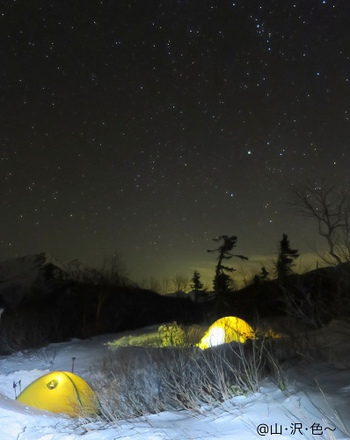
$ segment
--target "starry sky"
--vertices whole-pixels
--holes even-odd
[[[178,272],[190,277],[195,269],[210,274],[214,272],[215,256],[205,251],[216,245],[211,239],[222,234],[238,236],[236,252],[248,256],[251,266],[274,254],[283,233],[287,233],[293,247],[307,255],[318,240],[317,225],[296,215],[288,204],[291,188],[310,179],[316,182],[324,178],[345,185],[349,185],[350,83],[350,3],[346,0],[127,0],[2,0],[0,7],[1,62],[0,73],[1,129],[0,133],[1,259],[47,251],[65,262],[75,259],[98,265],[104,257],[116,253],[121,257],[132,279],[172,277]]]

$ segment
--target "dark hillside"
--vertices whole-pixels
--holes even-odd
[[[0,307],[4,309],[0,324],[0,353],[69,339],[75,337],[84,338],[99,334],[120,332],[161,323],[176,321],[180,324],[201,323],[210,324],[219,317],[230,315],[241,317],[251,323],[273,316],[292,316],[312,326],[321,326],[326,324],[333,318],[350,317],[350,262],[333,267],[322,268],[300,275],[293,274],[285,277],[282,282],[257,280],[251,285],[237,291],[226,293],[223,297],[219,307],[212,295],[208,295],[207,300],[196,304],[188,297],[162,296],[150,290],[142,289],[128,280],[120,278],[105,278],[100,273],[98,277],[84,276],[72,278],[64,266],[47,253],[37,255],[11,261],[0,265],[1,278],[0,283]]]
[[[225,298],[226,307],[223,314],[234,314],[250,321],[260,318],[279,315],[294,315],[302,319],[312,322],[316,325],[325,325],[333,318],[342,318],[350,316],[350,263],[344,263],[339,266],[316,269],[301,275],[295,274],[290,275],[281,283],[276,280],[258,282],[237,291],[227,294]]]

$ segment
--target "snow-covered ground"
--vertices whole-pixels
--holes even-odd
[[[105,343],[114,340],[117,335],[106,335],[87,340],[74,340],[69,343],[52,344],[44,349],[22,352],[9,356],[0,357],[0,440],[93,440],[140,439],[145,440],[168,439],[222,439],[233,440],[260,439],[350,439],[350,324],[339,321],[334,321],[326,328],[314,332],[324,348],[319,354],[316,360],[305,359],[285,372],[286,388],[283,392],[269,379],[263,380],[259,392],[246,396],[238,396],[213,409],[207,410],[199,415],[186,411],[166,412],[142,418],[124,421],[108,426],[99,420],[89,422],[53,414],[27,407],[15,400],[14,382],[21,381],[22,390],[34,380],[49,371],[58,370],[72,371],[72,357],[75,357],[74,372],[88,380],[92,370],[98,368],[98,363],[108,348]]]

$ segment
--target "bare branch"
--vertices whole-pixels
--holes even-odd
[[[316,220],[318,227],[319,235],[326,239],[329,250],[329,254],[335,261],[338,264],[344,261],[349,261],[350,251],[350,195],[349,190],[342,189],[325,181],[321,185],[316,185],[309,182],[300,187],[293,189],[293,198],[291,204],[300,215]]]

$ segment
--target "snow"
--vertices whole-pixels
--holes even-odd
[[[285,372],[286,387],[282,390],[268,378],[262,381],[259,392],[245,396],[238,396],[213,408],[204,408],[202,413],[198,414],[183,410],[161,413],[144,417],[107,424],[99,419],[83,420],[29,408],[15,400],[13,382],[21,381],[22,389],[40,376],[54,370],[64,370],[71,371],[73,357],[75,357],[74,372],[87,380],[109,348],[106,343],[124,335],[105,335],[86,340],[74,340],[65,343],[51,344],[43,349],[23,351],[9,356],[0,357],[0,440],[97,440],[135,439],[150,440],[209,439],[246,440],[263,438],[268,439],[350,439],[350,324],[342,321],[332,321],[327,328],[314,331],[311,335],[322,342],[324,349],[321,353],[308,353],[306,358],[290,367]],[[258,427],[268,432],[259,434],[257,432]]]

